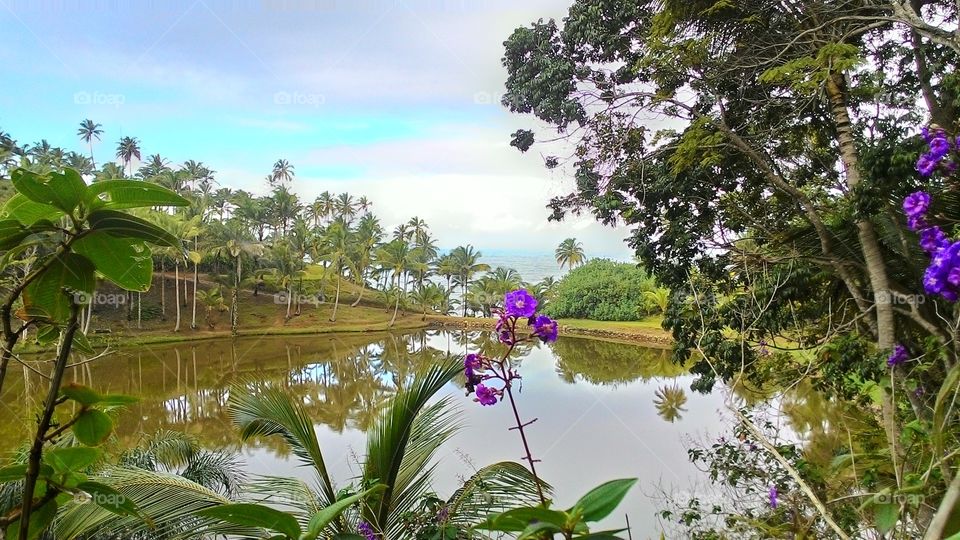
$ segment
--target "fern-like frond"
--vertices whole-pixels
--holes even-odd
[[[527,468],[519,463],[506,461],[496,463],[483,467],[465,481],[463,485],[448,499],[447,508],[450,522],[463,528],[469,527],[482,521],[490,514],[502,512],[512,508],[537,505],[540,501],[537,490],[536,480]],[[552,487],[541,481],[540,485],[547,496],[552,492]]]

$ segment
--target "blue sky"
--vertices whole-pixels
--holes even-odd
[[[0,128],[24,144],[44,139],[68,149],[86,150],[75,134],[78,123],[86,117],[103,124],[104,136],[93,150],[98,163],[112,159],[117,139],[127,135],[140,138],[144,157],[157,152],[175,164],[194,158],[215,169],[220,185],[265,193],[262,180],[278,157],[288,159],[296,168],[295,190],[309,201],[323,190],[346,191],[373,199],[375,211],[388,227],[415,214],[427,220],[443,247],[469,242],[486,250],[548,252],[563,238],[577,236],[590,254],[625,258],[631,255],[622,242],[627,230],[604,228],[585,217],[557,224],[546,222],[548,198],[568,191],[573,183],[562,171],[546,171],[537,152],[522,155],[508,145],[510,131],[533,124],[531,119],[512,115],[499,106],[505,74],[501,66],[502,44],[513,29],[542,17],[562,17],[569,3],[561,0],[352,0],[153,0],[134,2],[115,0],[0,0],[0,59],[8,76],[0,91]]]

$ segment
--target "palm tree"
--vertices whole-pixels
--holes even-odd
[[[335,535],[354,532],[360,522],[365,522],[379,538],[396,538],[409,536],[407,516],[414,511],[430,488],[433,459],[440,447],[456,433],[458,427],[452,398],[431,399],[462,371],[462,364],[447,358],[416,374],[410,383],[399,390],[377,416],[367,431],[366,454],[359,485],[385,484],[387,489],[368,495],[357,514],[331,523]],[[229,411],[244,440],[264,436],[279,436],[289,445],[301,462],[315,471],[316,485],[296,479],[268,476],[250,484],[250,492],[267,498],[277,497],[293,509],[294,516],[304,521],[320,509],[338,500],[339,490],[330,475],[310,416],[302,402],[293,399],[280,388],[249,381],[230,391]],[[514,462],[499,462],[477,471],[446,501],[447,523],[458,529],[457,538],[490,513],[513,507],[537,504],[536,481],[524,466]]]
[[[421,308],[422,316],[422,320],[425,320],[427,311],[437,311],[441,309],[448,297],[448,293],[441,285],[434,283],[429,283],[424,286],[419,288],[412,294],[411,298],[415,304]]]
[[[130,177],[132,177],[132,162],[133,158],[140,159],[141,155],[140,143],[138,139],[134,137],[123,137],[118,143],[116,154],[116,157],[122,161],[127,169]]]
[[[272,186],[292,181],[294,174],[294,166],[289,163],[286,159],[279,159],[273,166],[272,172],[270,176],[270,185]]]
[[[187,218],[182,214],[169,215],[162,213],[152,212],[147,215],[160,226],[173,234],[179,239],[199,237],[200,229],[200,217]],[[164,253],[174,260],[175,273],[174,287],[175,291],[176,315],[174,332],[179,332],[181,323],[181,308],[179,274],[179,268],[181,264],[186,264],[185,249],[181,248],[165,248]],[[187,278],[185,274],[184,279],[184,300],[186,302]],[[190,254],[190,258],[196,259]]]
[[[559,244],[555,252],[556,262],[562,267],[566,265],[569,270],[584,263],[585,259],[584,252],[581,244],[574,238],[567,238]]]
[[[212,178],[214,171],[205,166],[202,162],[192,160],[188,160],[183,165],[182,170],[185,171],[191,185],[189,189],[194,190],[197,182],[207,178]]]
[[[480,272],[485,272],[490,270],[489,265],[479,262],[481,256],[481,252],[475,250],[471,244],[466,246],[459,246],[452,251],[450,255],[457,270],[456,276],[462,292],[461,297],[463,316],[466,317],[467,303],[467,288],[474,275]]]
[[[367,286],[366,279],[372,263],[375,249],[384,234],[382,228],[376,217],[370,214],[364,214],[358,224],[355,235],[355,240],[351,256],[354,279],[359,288],[359,292],[356,299],[350,306],[355,308],[360,302]]]
[[[336,288],[335,301],[330,321],[335,323],[339,303],[339,299],[341,287],[341,280],[343,268],[349,254],[351,236],[348,228],[339,221],[335,221],[327,230],[324,240],[327,245],[327,257],[331,264],[329,268],[336,273],[337,284]]]
[[[347,223],[349,224],[356,212],[356,203],[353,198],[349,193],[340,193],[333,203],[337,217]]]
[[[232,290],[231,313],[231,332],[235,337],[238,333],[239,317],[239,292],[242,280],[242,259],[244,255],[259,256],[263,249],[261,244],[253,240],[246,226],[240,220],[230,219],[223,228],[223,236],[217,241],[218,245],[214,248],[217,252],[228,256],[235,260],[235,275],[234,286]]]
[[[357,207],[358,211],[366,215],[369,211],[373,204],[366,196],[360,196],[357,202]]]
[[[89,119],[85,119],[80,124],[77,135],[88,145],[92,167],[95,168],[95,162],[92,150],[92,144],[94,139],[100,142],[100,136],[103,132],[101,124],[96,123]]]
[[[671,386],[664,386],[656,390],[654,402],[659,415],[665,420],[672,423],[682,418],[682,413],[686,412],[684,406],[687,402],[687,398],[683,389],[676,385]]]
[[[410,259],[410,245],[404,240],[400,239],[396,239],[381,247],[377,252],[377,260],[380,266],[390,270],[391,274],[391,281],[396,280],[396,289],[400,289],[400,277],[406,270],[409,265]],[[391,328],[395,323],[395,321],[399,307],[401,294],[396,295],[394,312],[389,325]]]
[[[159,176],[165,172],[170,170],[169,165],[169,161],[163,158],[158,153],[153,155],[149,156],[147,163],[138,170],[138,176],[144,179],[147,179]]]

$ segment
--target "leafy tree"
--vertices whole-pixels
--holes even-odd
[[[4,206],[0,223],[0,246],[10,255],[35,247],[39,259],[26,276],[15,283],[0,305],[0,323],[4,345],[0,358],[0,391],[16,344],[27,328],[35,327],[39,341],[46,344],[57,342],[56,357],[49,378],[49,387],[25,464],[6,469],[0,476],[23,476],[22,506],[15,516],[7,515],[0,520],[9,537],[34,538],[47,528],[71,491],[84,491],[95,494],[109,490],[81,475],[81,470],[100,455],[95,449],[51,449],[56,438],[69,428],[81,445],[98,446],[110,433],[113,423],[101,407],[111,401],[121,405],[125,400],[102,395],[82,387],[62,388],[63,379],[73,348],[93,352],[78,328],[81,296],[93,293],[97,273],[124,289],[142,291],[150,287],[153,266],[148,245],[179,247],[182,241],[164,230],[124,211],[131,208],[187,205],[187,200],[159,186],[145,188],[127,180],[104,181],[88,187],[78,172],[72,169],[39,175],[24,169],[15,169],[10,178],[17,192]],[[54,429],[56,407],[68,401],[78,405],[78,410]],[[115,504],[117,512],[139,513],[133,506]],[[14,304],[20,302],[18,310],[14,321]]]
[[[594,259],[584,265],[574,269],[566,275],[556,284],[553,297],[544,312],[554,318],[582,318],[595,320],[626,321],[639,320],[649,312],[645,307],[645,293],[655,289],[654,281],[645,271],[633,264],[615,262],[603,259]]]

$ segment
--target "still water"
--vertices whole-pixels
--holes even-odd
[[[418,369],[445,357],[492,346],[489,336],[482,333],[421,331],[413,333],[246,338],[121,348],[108,357],[75,369],[66,378],[106,391],[140,396],[142,400],[118,417],[119,446],[135,445],[142,436],[166,429],[191,432],[209,447],[237,448],[239,440],[225,409],[230,383],[239,378],[255,378],[281,385],[305,403],[315,422],[327,465],[336,481],[345,484],[360,471],[365,432],[381,404]],[[641,481],[606,525],[622,526],[628,513],[634,539],[659,536],[657,493],[687,491],[704,479],[686,460],[686,441],[714,436],[721,431],[722,398],[685,392],[691,380],[670,359],[669,351],[612,342],[566,337],[551,345],[521,351],[523,383],[518,405],[524,419],[538,419],[527,431],[541,476],[554,486],[557,505],[571,505],[585,490],[611,478],[638,477]],[[448,386],[447,393],[459,396],[465,427],[439,454],[440,462],[434,478],[434,490],[446,498],[475,469],[499,460],[520,460],[522,450],[517,432],[508,430],[513,417],[506,403],[484,408],[463,395],[462,382]],[[25,369],[8,377],[1,403],[5,419],[0,426],[0,451],[7,452],[26,437],[43,385],[39,377]],[[242,451],[249,474],[292,475],[312,479],[276,438],[267,438],[258,446],[244,445]]]

